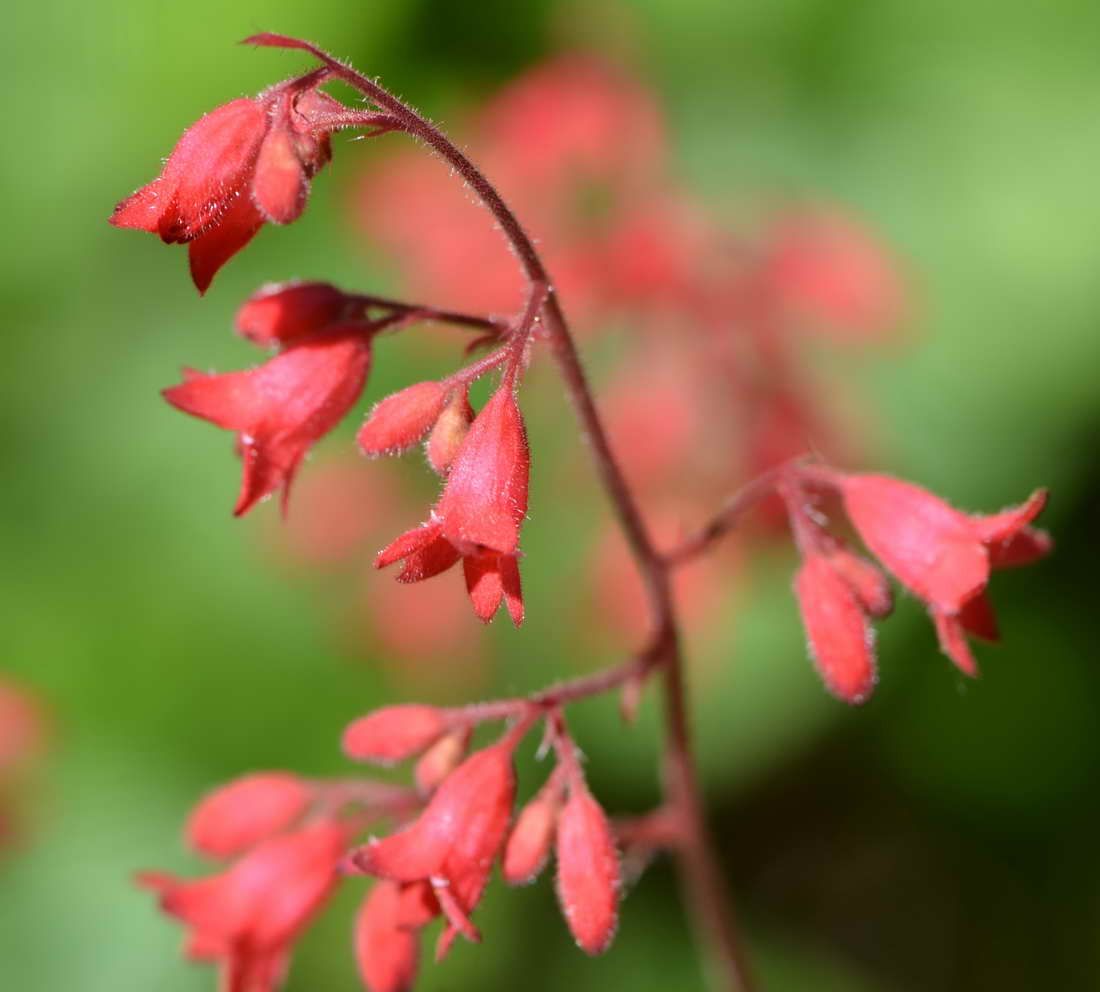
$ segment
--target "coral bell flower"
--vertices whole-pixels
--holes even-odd
[[[187,882],[162,873],[143,873],[138,882],[160,893],[161,907],[192,928],[186,951],[193,958],[221,960],[224,970],[224,988],[232,992],[273,992],[281,983],[291,946],[326,900],[337,881],[337,866],[348,839],[345,828],[332,821],[318,821],[296,832],[265,840],[225,873]]]
[[[305,205],[311,177],[332,157],[328,133],[342,105],[314,88],[328,75],[323,69],[273,87],[254,98],[238,98],[206,114],[185,131],[157,178],[118,204],[109,222],[115,226],[150,231],[167,243],[188,243],[192,278],[200,293],[205,292],[219,268],[250,241],[266,221],[283,225],[297,219]]]
[[[346,322],[297,340],[277,356],[258,368],[219,375],[185,372],[185,382],[163,391],[164,397],[176,408],[238,433],[239,449],[244,465],[242,485],[234,513],[241,516],[263,498],[282,488],[284,512],[291,483],[298,467],[311,445],[336,426],[361,394],[369,370],[371,355],[371,326],[362,322]]]
[[[926,604],[935,624],[942,649],[965,674],[977,675],[977,667],[966,641],[967,632],[993,641],[997,638],[996,623],[984,593],[993,569],[1031,563],[1050,551],[1051,543],[1048,535],[1029,526],[1045,506],[1046,492],[1037,490],[1025,503],[993,515],[966,515],[922,488],[886,475],[856,474],[837,478],[846,513],[867,547],[887,569]]]
[[[517,739],[515,730],[499,742],[470,756],[442,782],[417,820],[399,832],[381,840],[374,840],[352,853],[350,862],[362,872],[400,883],[430,882],[448,922],[441,936],[438,952],[442,957],[459,931],[471,941],[481,939],[469,916],[479,902],[490,873],[492,861],[504,843],[508,831],[516,787],[512,753]]]
[[[378,554],[375,565],[380,568],[402,559],[405,564],[398,581],[417,582],[438,575],[463,559],[467,588],[476,614],[487,623],[503,601],[517,627],[522,622],[523,606],[517,561],[519,529],[527,510],[529,454],[523,421],[510,384],[505,381],[474,420],[452,464],[444,490],[427,524],[403,534]]]
[[[354,932],[355,953],[361,978],[369,992],[406,992],[412,988],[416,977],[419,939],[415,931],[440,913],[439,905],[428,883],[401,885],[388,880],[380,880],[374,885],[356,917]]]

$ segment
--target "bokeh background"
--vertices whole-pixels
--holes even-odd
[[[342,725],[378,703],[414,697],[448,701],[522,691],[621,657],[630,638],[602,633],[584,609],[589,521],[606,512],[590,475],[579,468],[564,491],[548,468],[573,438],[573,419],[547,375],[531,415],[537,466],[526,536],[530,623],[518,634],[502,625],[421,658],[372,627],[370,602],[391,585],[358,562],[314,562],[290,549],[271,504],[241,523],[228,514],[238,478],[228,438],[169,409],[157,395],[184,363],[227,370],[257,359],[229,330],[236,304],[266,278],[322,277],[366,290],[397,291],[400,266],[371,242],[354,202],[379,146],[340,139],[306,216],[290,230],[266,230],[199,301],[185,276],[183,253],[105,224],[114,202],[152,176],[184,125],[207,109],[300,69],[303,59],[233,45],[258,29],[303,35],[353,59],[444,124],[462,124],[499,86],[563,48],[606,53],[651,87],[669,120],[671,171],[716,213],[779,194],[845,205],[900,260],[910,303],[904,329],[885,343],[826,356],[836,388],[859,398],[878,467],[921,481],[965,507],[994,510],[1048,484],[1055,495],[1044,519],[1059,543],[1053,559],[993,583],[1005,643],[979,652],[984,677],[967,684],[940,655],[919,604],[906,599],[880,631],[881,683],[871,703],[854,710],[826,696],[808,662],[789,587],[793,558],[777,544],[750,549],[714,588],[721,608],[694,644],[698,744],[726,871],[765,988],[798,990],[1099,988],[1100,679],[1095,635],[1100,351],[1100,201],[1095,180],[1100,151],[1100,7],[1090,3],[910,3],[903,0],[638,0],[632,3],[268,2],[161,4],[40,2],[8,11],[0,49],[8,126],[0,165],[6,233],[0,292],[6,329],[0,412],[6,455],[0,506],[2,676],[35,698],[44,727],[37,755],[4,789],[13,835],[0,855],[0,985],[15,992],[213,989],[213,973],[178,958],[179,931],[129,879],[137,867],[204,870],[179,841],[180,822],[201,792],[248,769],[285,767],[309,775],[354,774],[337,749]],[[669,865],[658,861],[625,901],[618,943],[596,962],[572,947],[546,881],[520,892],[493,885],[478,916],[488,940],[423,971],[422,988],[698,988],[702,983]],[[647,706],[636,728],[621,730],[609,701],[579,707],[575,721],[595,791],[611,810],[641,810],[654,801],[655,719]],[[346,932],[360,887],[350,886],[299,947],[288,989],[356,989]],[[411,380],[422,362],[454,362],[436,331],[416,343],[386,342],[365,403]],[[433,487],[420,464],[357,463],[382,489],[401,477],[400,519],[414,524]],[[304,475],[349,446],[353,424],[323,445]],[[372,493],[358,483],[318,512]]]

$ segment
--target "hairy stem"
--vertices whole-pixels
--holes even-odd
[[[678,621],[670,590],[670,566],[655,545],[607,436],[561,306],[539,254],[519,221],[490,182],[441,130],[383,87],[309,43],[277,35],[265,34],[246,39],[248,43],[307,50],[399,123],[402,129],[420,139],[455,169],[493,215],[531,284],[528,303],[544,295],[543,312],[553,352],[593,455],[599,476],[629,543],[646,587],[654,622],[655,660],[663,672],[666,739],[664,762],[664,781],[668,805],[684,824],[684,841],[678,849],[681,872],[699,930],[710,952],[712,981],[717,989],[749,990],[751,981],[740,937],[721,883],[722,874],[704,816],[702,795],[693,758]],[[611,669],[616,678],[621,669]]]

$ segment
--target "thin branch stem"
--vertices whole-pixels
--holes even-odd
[[[407,302],[374,295],[355,293],[350,296],[358,304],[369,307],[376,307],[402,313],[416,313],[419,319],[449,323],[474,329],[493,331],[500,333],[507,332],[512,323],[505,318],[471,314],[441,309],[423,304]]]
[[[783,464],[767,471],[735,491],[712,518],[694,534],[664,552],[662,557],[666,567],[675,568],[687,563],[706,552],[719,540],[738,526],[743,515],[755,506],[772,491],[789,463]]]
[[[751,982],[742,944],[721,883],[722,874],[704,818],[702,795],[692,754],[678,621],[670,590],[670,568],[655,545],[609,441],[556,293],[534,244],[495,188],[447,136],[412,108],[379,85],[310,43],[278,35],[262,34],[246,39],[246,43],[300,49],[310,52],[332,70],[333,74],[359,90],[376,106],[398,120],[404,130],[423,141],[453,167],[492,214],[531,284],[530,300],[545,292],[544,314],[552,351],[591,449],[597,470],[636,560],[648,594],[654,623],[653,658],[663,671],[666,740],[664,782],[669,806],[683,819],[686,837],[678,852],[682,874],[698,926],[711,953],[713,982],[717,989],[749,990]],[[612,682],[623,675],[623,665],[610,670]]]

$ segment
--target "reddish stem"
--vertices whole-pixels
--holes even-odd
[[[432,320],[476,329],[493,331],[501,334],[506,333],[511,325],[508,320],[501,317],[477,315],[441,309],[423,304],[407,302],[369,294],[352,294],[352,300],[366,307],[376,307],[402,313],[417,313],[420,320]]]
[[[592,451],[598,473],[636,560],[648,594],[654,627],[652,662],[663,670],[666,740],[664,760],[664,779],[668,806],[676,811],[685,827],[685,839],[678,851],[681,870],[697,921],[712,955],[714,985],[723,989],[748,990],[752,984],[738,931],[721,884],[722,873],[704,817],[702,794],[692,754],[678,622],[670,587],[670,568],[653,541],[609,441],[562,310],[541,258],[519,221],[490,182],[440,130],[384,88],[310,43],[278,35],[262,34],[246,39],[246,43],[302,49],[315,55],[339,77],[367,96],[375,105],[397,119],[404,130],[423,141],[454,168],[493,215],[531,284],[528,302],[545,293],[543,311],[553,353]],[[609,689],[623,682],[623,665],[610,670]],[[593,681],[609,676],[598,672]]]
[[[744,514],[755,506],[775,488],[787,467],[786,463],[763,473],[740,488],[729,497],[714,517],[695,533],[662,554],[666,567],[674,568],[687,563],[709,550],[711,546],[736,527]]]

